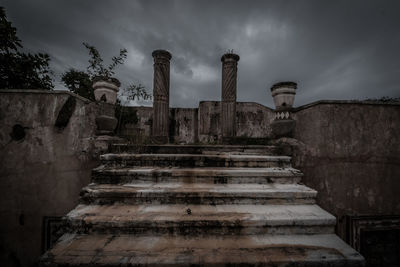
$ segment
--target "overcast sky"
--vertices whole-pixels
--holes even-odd
[[[278,0],[274,1],[198,1],[182,0],[178,1],[160,0],[127,1],[39,0],[5,0],[1,5],[5,6],[8,18],[17,29],[17,33],[25,48],[32,52],[47,52],[51,57],[51,64],[57,89],[63,89],[60,79],[61,73],[70,68],[85,70],[87,66],[88,54],[81,42],[87,42],[97,47],[106,62],[122,48],[128,49],[128,57],[125,64],[116,68],[116,76],[124,87],[130,83],[141,83],[152,93],[153,61],[150,53],[156,49],[166,49],[172,53],[170,99],[172,107],[197,107],[200,100],[221,100],[221,55],[232,49],[241,56],[238,66],[238,101],[252,101],[273,107],[273,103],[269,88],[273,83],[281,81],[294,81],[298,83],[296,106],[324,99],[356,99],[375,98],[385,96],[400,97],[400,0],[365,1]]]

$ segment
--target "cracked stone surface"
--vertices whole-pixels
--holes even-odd
[[[315,204],[316,191],[301,184],[302,172],[291,167],[291,157],[278,155],[273,147],[219,146],[174,146],[170,145],[146,147],[144,153],[129,152],[131,148],[123,144],[113,146],[116,152],[100,156],[102,165],[92,171],[92,183],[82,189],[80,204],[65,216],[66,232],[54,247],[42,256],[41,266],[82,266],[195,265],[213,266],[226,265],[273,266],[363,266],[364,258],[334,234],[336,218]]]

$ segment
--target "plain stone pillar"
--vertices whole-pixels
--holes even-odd
[[[155,140],[162,143],[168,143],[168,138],[169,110],[170,69],[170,65],[171,55],[168,51],[162,50],[155,50],[152,54],[154,61],[154,69],[153,92],[154,101],[153,104],[153,116],[152,135]]]
[[[221,113],[221,117],[222,137],[234,137],[236,134],[236,103],[237,81],[237,63],[240,58],[238,55],[232,53],[228,53],[221,56],[222,66],[222,80]]]

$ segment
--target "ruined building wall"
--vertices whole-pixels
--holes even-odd
[[[194,108],[169,108],[169,138],[171,143],[185,144],[190,143],[196,143],[198,140],[197,134],[198,116],[198,109]],[[147,142],[150,137],[152,132],[153,108],[151,107],[124,107],[124,109],[129,110],[128,114],[133,118],[129,118],[129,122],[121,126],[119,130],[119,134],[128,138],[128,139],[142,141],[143,143]]]
[[[236,137],[263,138],[271,137],[271,129],[270,124],[274,117],[274,113],[272,109],[257,103],[251,102],[236,102]],[[221,102],[215,101],[202,101],[199,105],[199,140],[201,143],[216,142],[220,139],[221,135],[220,118],[221,106]]]
[[[346,223],[349,222],[345,216],[384,215],[400,215],[400,105],[362,103],[349,101],[321,101],[298,108],[293,114],[296,122],[295,138],[304,144],[300,149],[294,165],[305,173],[303,181],[306,185],[318,191],[318,203],[325,209],[338,217],[338,234],[346,240]]]
[[[99,164],[92,156],[92,139],[95,129],[96,104],[70,93],[56,91],[0,90],[0,215],[0,261],[2,266],[31,266],[42,253],[42,229],[44,216],[63,216],[77,205],[81,188],[90,182],[91,169]],[[23,127],[13,127],[18,124]]]
[[[221,135],[220,120],[221,102],[217,101],[201,101],[198,108],[170,108],[169,117],[169,134],[170,142],[180,144],[207,143],[217,142]],[[273,110],[260,104],[252,102],[238,102],[236,105],[236,135],[239,137],[252,137],[256,138],[263,137],[270,137],[271,133],[270,123],[272,122],[274,115]],[[151,133],[152,111],[152,107],[124,107],[135,112],[136,121],[126,125],[121,129],[121,134],[133,135],[140,133],[148,137]]]
[[[152,123],[153,107],[128,107],[128,106],[122,108],[125,110],[123,111],[130,115],[127,122],[122,124],[118,130],[119,135],[124,136],[135,136],[140,135],[143,139],[151,136],[152,130]]]
[[[0,176],[1,180],[0,193],[0,261],[7,266],[29,266],[41,253],[43,216],[63,216],[77,204],[80,189],[89,183],[91,169],[97,166],[98,162],[93,156],[93,140],[96,128],[95,121],[98,105],[70,93],[57,91],[1,91],[0,93]],[[297,152],[294,164],[305,173],[303,183],[319,191],[317,203],[338,217],[338,233],[346,240],[347,216],[373,215],[400,215],[399,197],[400,193],[400,105],[377,104],[337,101],[322,101],[294,109],[292,116],[296,121],[295,137],[303,144]],[[216,142],[221,135],[220,124],[220,101],[203,101],[195,109],[173,108],[169,110],[170,140],[177,143]],[[274,113],[272,109],[256,103],[238,102],[236,108],[236,136],[249,137],[270,137]],[[152,130],[152,107],[130,107],[135,112],[134,121],[121,131],[150,137]],[[13,126],[20,124],[27,135],[19,140],[21,133],[20,129],[13,132]]]
[[[275,115],[272,109],[257,103],[253,102],[237,102],[237,112],[236,116],[237,128],[237,136],[241,137],[262,138],[271,138],[271,127],[270,125],[273,120]]]
[[[199,104],[199,112],[198,110],[199,118],[198,135],[200,143],[212,143],[217,141],[221,135],[220,118],[221,105],[219,101],[201,101]]]
[[[170,142],[179,144],[194,143],[198,142],[198,109],[194,108],[171,108],[169,117],[170,119],[169,127],[170,131]]]

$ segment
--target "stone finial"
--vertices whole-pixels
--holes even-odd
[[[105,102],[113,105],[116,103],[118,90],[119,92],[120,83],[117,79],[113,78],[114,79],[107,79],[109,80],[101,79],[96,79],[93,84],[92,86],[94,90],[94,92],[95,98],[97,102]]]
[[[153,105],[153,119],[152,136],[159,142],[164,143],[168,143],[168,137],[169,107],[170,67],[170,60],[172,57],[168,51],[164,50],[155,50],[152,54],[154,61],[154,68],[153,91],[154,100]]]
[[[276,109],[286,108],[290,108],[293,106],[294,100],[296,94],[297,84],[294,82],[281,82],[274,84],[271,88],[271,92],[273,97]]]
[[[106,135],[110,136],[114,134],[114,131],[119,121],[115,117],[115,104],[117,99],[117,95],[120,86],[120,82],[115,78],[95,77],[92,86],[94,90],[95,99],[98,103],[99,107],[99,112],[96,118],[97,130],[97,135]]]
[[[271,91],[274,101],[276,107],[275,114],[275,118],[271,125],[272,131],[275,138],[286,137],[291,137],[293,136],[296,123],[293,119],[291,115],[291,110],[293,106],[295,96],[297,87],[297,84],[293,82],[280,82],[275,84],[271,87]]]
[[[236,134],[236,110],[237,76],[237,63],[240,58],[238,55],[232,53],[228,53],[221,56],[222,68],[222,79],[221,102],[221,117],[222,137],[234,137]]]

